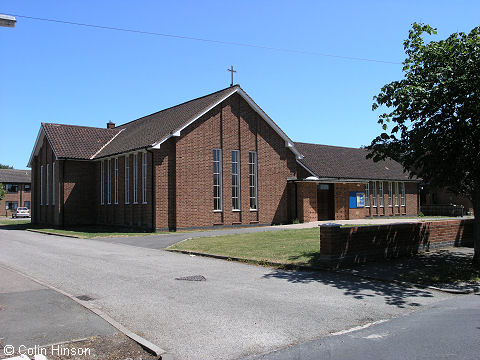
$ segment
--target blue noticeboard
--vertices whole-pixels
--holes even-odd
[[[363,192],[359,192],[351,191],[350,193],[349,191],[350,208],[354,209],[355,208],[364,208],[365,206],[365,193]]]

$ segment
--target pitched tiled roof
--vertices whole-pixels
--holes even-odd
[[[150,146],[163,139],[188,123],[223,98],[227,96],[240,86],[236,85],[216,92],[175,106],[138,119],[134,121],[118,126],[116,129],[123,129],[123,131],[101,151],[97,154],[96,158],[117,154]]]
[[[110,141],[122,130],[118,129],[111,129],[80,126],[47,123],[43,123],[42,125],[48,139],[57,157],[61,158],[84,159],[91,159]]]
[[[31,181],[31,171],[29,170],[4,169],[0,169],[0,182],[3,183],[30,183]]]
[[[403,172],[403,167],[397,162],[390,159],[383,161],[375,162],[371,159],[366,158],[368,151],[364,149],[332,146],[296,142],[295,147],[305,157],[300,162],[313,172],[317,176],[321,178],[360,179],[371,180],[409,180],[408,173]]]
[[[112,129],[56,124],[41,124],[45,132],[40,131],[29,162],[30,167],[33,156],[39,153],[41,138],[45,134],[58,158],[85,159],[97,159],[155,146],[160,144],[174,134],[178,133],[187,126],[225,99],[235,93],[240,94],[286,142],[287,146],[297,156],[301,156],[293,146],[293,143],[283,131],[258,106],[239,86],[235,85],[199,98],[194,99],[124,124]]]

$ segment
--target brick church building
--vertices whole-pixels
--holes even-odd
[[[244,225],[273,224],[324,219],[352,219],[373,216],[397,216],[418,214],[417,180],[410,180],[398,163],[391,161],[376,163],[365,158],[365,150],[293,142],[249,96],[240,86],[236,85],[118,126],[111,122],[104,128],[42,123],[28,164],[32,169],[32,223],[54,226],[105,224],[152,229],[173,229]]]

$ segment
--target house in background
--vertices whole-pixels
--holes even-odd
[[[0,202],[0,216],[11,216],[18,207],[26,207],[30,209],[31,205],[31,170],[1,169],[0,170],[0,181],[6,191],[4,198]]]
[[[88,224],[102,224],[161,229],[176,229],[206,227],[287,223],[297,218],[305,222],[324,217],[324,201],[329,201],[327,187],[333,191],[334,211],[328,206],[328,216],[332,218],[359,218],[372,215],[401,215],[417,213],[416,194],[406,175],[382,178],[378,169],[385,165],[364,160],[358,167],[368,163],[373,172],[371,176],[361,178],[352,173],[332,177],[311,165],[322,152],[309,153],[307,144],[295,144],[248,95],[240,86],[236,85],[118,126],[111,122],[104,128],[42,123],[29,163],[32,170],[33,197],[32,222],[57,226]],[[369,192],[367,198],[371,200],[374,193],[367,185],[370,180],[392,180],[399,205],[390,211],[365,210],[365,192]],[[400,193],[404,195],[405,205],[401,205]]]

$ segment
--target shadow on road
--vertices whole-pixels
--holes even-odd
[[[372,297],[379,296],[384,298],[386,304],[403,308],[407,306],[421,306],[421,304],[414,301],[413,298],[423,298],[434,297],[431,291],[415,288],[410,288],[386,282],[371,280],[347,274],[339,273],[335,273],[328,271],[308,272],[294,271],[275,270],[263,276],[266,278],[273,278],[282,279],[292,283],[305,283],[316,282],[343,290],[345,295],[359,300]]]

